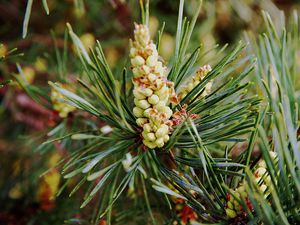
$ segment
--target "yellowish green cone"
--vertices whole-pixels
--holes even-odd
[[[236,190],[231,189],[231,194],[232,192],[234,196],[233,197],[230,193],[228,196],[227,202],[226,203],[226,207],[225,211],[228,218],[234,218],[243,213],[245,213],[242,205],[239,204],[239,201],[244,201],[246,204],[249,210],[252,211],[253,207],[246,191],[246,187],[247,183],[243,182],[239,187],[235,189]],[[255,181],[262,195],[263,194],[266,199],[270,193],[270,190],[272,187],[270,175],[268,173],[265,161],[261,159],[253,173],[255,177]],[[277,156],[275,152],[270,152],[270,157],[275,161]]]
[[[159,62],[159,56],[155,45],[150,38],[148,26],[135,24],[134,40],[131,44],[130,54],[132,69],[134,77],[133,79],[134,89],[133,91],[135,107],[133,109],[133,113],[135,116],[137,125],[143,128],[142,135],[144,145],[152,149],[157,147],[160,148],[169,140],[169,135],[171,123],[170,118],[173,113],[169,106],[168,107],[171,98],[174,94],[173,83],[168,81],[166,77],[166,68],[160,60]]]

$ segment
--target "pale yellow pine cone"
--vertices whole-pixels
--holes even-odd
[[[246,191],[246,182],[243,182],[237,189],[233,190],[231,188],[231,191],[236,198],[230,195],[228,200],[226,204],[227,205],[225,211],[226,211],[226,215],[230,218],[234,218],[236,217],[243,212],[243,208],[236,199],[239,199],[240,201],[245,200],[250,211],[252,206],[252,205],[248,197],[248,195]],[[259,191],[263,194],[266,199],[270,193],[270,189],[272,188],[271,178],[267,170],[267,168],[266,164],[264,160],[260,160],[254,172],[255,182],[259,188]],[[274,152],[269,152],[270,156],[274,163],[276,163],[277,158],[277,154]]]
[[[65,99],[64,95],[63,95],[59,92],[53,88],[51,90],[51,95],[50,97],[52,102],[53,108],[54,110],[58,112],[59,116],[62,118],[66,118],[70,112],[74,111],[76,109],[75,107],[68,104],[59,100],[60,99]],[[71,89],[66,85],[59,85],[66,89]]]
[[[168,105],[172,99],[176,99],[173,83],[167,80],[165,70],[166,72],[166,67],[159,60],[159,56],[155,45],[150,38],[148,27],[144,25],[135,24],[134,37],[134,41],[131,41],[130,57],[134,79],[133,77],[134,91],[133,89],[135,107],[133,109],[133,113],[137,119],[136,122],[139,126],[143,128],[142,136],[144,145],[152,149],[157,147],[160,148],[169,140],[170,124],[171,123],[170,118],[173,113]]]
[[[199,68],[196,72],[194,76],[184,85],[180,92],[178,96],[181,101],[189,92],[193,90],[208,73],[209,72],[212,70],[210,65],[204,65],[204,66]],[[205,87],[205,91],[203,92],[201,96],[205,96],[210,93],[212,84],[210,80],[206,85]]]

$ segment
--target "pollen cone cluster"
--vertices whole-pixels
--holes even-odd
[[[60,99],[62,99],[66,98],[59,92],[53,88],[52,87],[51,94],[51,99],[53,107],[54,110],[58,112],[59,116],[62,118],[66,118],[70,112],[74,111],[75,109],[76,108],[66,103],[59,100]],[[66,85],[61,85],[62,87],[66,89],[71,89]]]
[[[246,182],[244,182],[235,190],[231,190],[234,196],[230,194],[228,194],[227,198],[226,209],[226,213],[229,218],[234,218],[240,215],[242,215],[246,216],[246,212],[243,207],[239,202],[244,201],[248,207],[249,211],[253,211],[253,207],[249,197],[246,191]],[[269,174],[268,173],[266,168],[266,164],[264,160],[261,160],[256,168],[254,172],[255,180],[255,182],[259,188],[259,191],[263,194],[264,194],[265,199],[270,193],[271,183],[271,179]],[[272,152],[270,152],[270,156],[274,162],[276,159],[276,153]]]
[[[210,73],[211,69],[210,65],[204,65],[204,66],[199,68],[194,76],[188,82],[182,89],[178,96],[181,101],[189,92],[193,90],[208,73],[209,71]],[[212,83],[210,82],[208,82],[205,87],[205,89],[203,93],[202,92],[202,96],[204,96],[210,93]]]
[[[133,108],[133,112],[136,118],[137,125],[143,128],[142,135],[144,145],[152,149],[157,147],[161,148],[169,139],[169,134],[172,123],[170,119],[173,113],[168,104],[175,101],[176,98],[172,82],[168,81],[166,77],[166,67],[159,60],[159,56],[155,45],[150,38],[148,26],[135,24],[134,40],[131,44],[130,54],[132,69],[134,77],[133,79],[134,89],[133,91],[135,107]]]

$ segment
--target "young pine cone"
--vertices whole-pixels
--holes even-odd
[[[152,149],[157,147],[161,148],[169,139],[169,134],[172,123],[170,119],[173,113],[168,104],[172,99],[176,98],[172,82],[168,81],[166,77],[166,67],[158,60],[159,56],[155,45],[150,38],[148,26],[135,24],[134,40],[131,44],[130,54],[132,69],[134,77],[133,79],[134,89],[133,91],[135,107],[133,109],[133,114],[137,117],[136,121],[137,125],[143,128],[142,136],[144,145]]]
[[[253,211],[253,207],[245,188],[247,184],[244,182],[235,190],[231,190],[233,193],[234,197],[229,194],[228,193],[227,199],[226,208],[225,210],[228,217],[232,219],[240,215],[246,215],[246,212],[244,210],[242,205],[237,200],[244,201],[250,211]],[[267,170],[266,164],[264,160],[261,160],[256,168],[254,172],[255,180],[255,182],[259,188],[260,192],[263,194],[266,199],[270,193],[271,186],[272,186],[271,182],[271,178]],[[270,156],[275,163],[277,156],[275,152],[270,152]]]

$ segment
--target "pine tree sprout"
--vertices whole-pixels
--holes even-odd
[[[289,225],[300,224],[300,61],[300,23],[298,12],[288,12],[298,4],[291,1],[283,8],[281,1],[195,0],[134,0],[95,1],[91,0],[42,1],[42,5],[29,0],[26,8],[0,4],[5,11],[2,16],[7,23],[2,27],[3,39],[0,45],[0,152],[6,153],[0,162],[1,202],[10,202],[0,209],[0,224],[17,224],[22,215],[31,216],[21,221],[29,224],[110,225],[209,225]],[[18,37],[11,17],[24,13],[23,34],[25,38],[29,24],[30,35],[25,39]],[[43,21],[39,16],[41,6],[45,9]],[[266,9],[260,18],[255,18],[261,9]],[[55,8],[56,12],[48,18],[46,14]],[[24,54],[16,54],[13,44]],[[279,4],[284,13],[277,9]],[[242,36],[240,29],[246,29]]]
[[[176,96],[174,94],[173,83],[167,80],[166,75],[166,67],[158,60],[159,56],[155,45],[150,38],[148,26],[135,24],[134,40],[131,44],[130,54],[132,69],[134,76],[133,80],[134,90],[133,89],[135,107],[133,108],[133,112],[136,117],[136,123],[143,128],[142,136],[144,145],[152,149],[157,147],[161,149],[169,139],[169,134],[172,123],[170,119],[173,113],[171,109],[168,105]]]
[[[191,21],[183,17],[184,8],[184,0],[180,0],[176,36],[169,36],[169,43],[163,41],[164,34],[163,27],[152,38],[148,25],[154,26],[157,30],[157,22],[149,17],[149,5],[140,0],[142,23],[134,25],[134,36],[129,45],[129,58],[117,60],[112,50],[121,48],[104,43],[106,51],[103,51],[100,41],[87,45],[85,40],[90,43],[93,36],[78,37],[68,23],[69,34],[81,62],[78,66],[81,72],[76,90],[72,89],[69,84],[60,85],[49,82],[52,88],[50,101],[60,117],[65,118],[76,108],[79,112],[72,114],[72,120],[61,120],[59,124],[49,132],[51,139],[43,143],[40,148],[43,149],[58,141],[63,142],[70,152],[65,160],[60,164],[63,178],[72,184],[71,196],[79,189],[85,192],[80,207],[84,208],[91,203],[97,207],[93,216],[93,224],[97,224],[105,218],[108,224],[118,224],[118,209],[127,207],[127,199],[134,200],[142,212],[131,211],[129,216],[150,215],[141,224],[242,224],[254,219],[260,223],[265,220],[260,218],[265,209],[273,207],[274,200],[281,199],[277,194],[277,183],[284,191],[285,183],[294,186],[286,193],[291,201],[295,195],[296,167],[288,167],[288,172],[283,164],[277,163],[277,158],[285,158],[290,164],[295,161],[296,151],[292,155],[287,153],[289,148],[297,148],[297,136],[293,136],[293,131],[298,129],[297,113],[290,114],[286,109],[298,110],[291,92],[288,97],[278,94],[277,100],[269,104],[262,104],[263,100],[257,95],[253,95],[253,82],[250,76],[256,68],[257,59],[251,54],[246,54],[246,45],[241,41],[227,49],[227,45],[208,50],[199,46],[190,45],[192,33],[201,9],[201,0]],[[258,74],[267,76],[267,82],[261,85],[271,84],[271,76],[276,75],[292,63],[275,70],[281,63],[274,60],[276,65]],[[285,121],[294,123],[281,130],[275,127],[282,124],[281,115],[274,119],[275,111],[289,116]],[[265,46],[281,56],[287,52],[271,48],[281,39],[275,39],[258,47]],[[174,51],[165,62],[161,57],[164,48]],[[273,57],[260,66],[261,70],[273,63]],[[235,146],[241,148],[240,155],[233,157]],[[274,97],[274,88],[268,88],[269,99]],[[280,185],[281,172],[289,175]],[[288,98],[292,98],[278,106],[274,102]],[[255,147],[262,156],[262,160],[256,159]],[[286,85],[293,84],[292,79],[281,82]],[[296,200],[293,207],[288,212],[296,213]],[[165,210],[167,214],[156,216]],[[149,180],[155,184],[149,187]],[[170,49],[171,42],[175,47]],[[121,217],[128,212],[120,213]],[[284,141],[291,137],[291,141]],[[264,106],[270,105],[270,109]]]
[[[65,99],[64,95],[59,92],[53,88],[51,90],[51,100],[53,105],[53,109],[58,112],[58,113],[61,118],[65,118],[67,117],[69,113],[73,112],[76,108],[75,107],[70,105],[65,102],[63,102],[63,99]],[[66,89],[70,89],[68,85],[66,84],[64,84],[60,85]]]
[[[254,64],[251,57],[241,59],[240,55],[245,47],[241,42],[233,47],[228,54],[212,63],[212,69],[208,65],[203,67],[195,74],[195,69],[200,67],[198,61],[200,52],[198,47],[192,52],[187,52],[193,28],[201,8],[200,1],[193,19],[190,23],[182,18],[183,9],[181,0],[178,22],[178,31],[175,40],[175,51],[168,64],[164,63],[159,54],[157,48],[163,49],[162,42],[151,40],[147,23],[147,15],[143,20],[144,24],[135,24],[134,37],[130,43],[129,56],[131,64],[129,73],[126,64],[121,75],[111,69],[99,40],[93,49],[87,50],[82,42],[72,29],[71,25],[67,24],[70,36],[77,51],[85,74],[78,80],[81,86],[74,93],[51,82],[49,84],[78,109],[112,128],[109,133],[102,133],[99,125],[90,119],[83,124],[92,124],[86,131],[75,128],[72,136],[56,137],[70,141],[71,145],[83,147],[78,149],[63,168],[63,178],[70,180],[77,176],[83,180],[78,182],[78,187],[87,182],[92,186],[85,195],[81,208],[85,207],[95,198],[101,205],[96,216],[105,216],[109,219],[113,213],[112,208],[124,191],[128,189],[127,196],[135,196],[135,200],[146,203],[152,221],[155,221],[154,214],[155,201],[153,199],[153,191],[161,191],[168,194],[177,194],[160,186],[156,190],[148,189],[147,184],[149,178],[163,181],[167,180],[180,190],[177,195],[183,198],[186,204],[178,213],[178,218],[182,218],[181,223],[189,223],[195,220],[209,222],[219,215],[226,217],[223,200],[213,203],[212,198],[219,199],[220,193],[226,195],[220,184],[225,166],[229,168],[228,174],[233,173],[243,165],[219,157],[215,160],[208,147],[213,148],[221,143],[243,142],[252,131],[257,121],[259,98],[247,96],[246,88],[251,85],[245,78],[253,68]],[[182,174],[192,171],[193,167],[205,172],[204,177],[213,179],[205,183],[205,191],[200,190],[190,178],[181,181],[181,174],[169,169],[166,165],[176,170],[177,164],[182,168],[188,168]],[[210,191],[216,194],[207,193],[207,196],[201,196],[201,200],[210,202],[213,206],[209,209],[197,203],[198,194]],[[192,87],[185,87],[180,100],[175,93],[180,93],[182,86],[192,82]],[[165,209],[169,208],[165,203],[169,201],[169,197],[159,198]],[[214,91],[210,93],[209,86],[214,80]],[[218,212],[205,216],[209,210],[219,210]],[[120,71],[118,63],[115,71]],[[133,85],[127,85],[130,79]],[[97,222],[102,218],[97,217]],[[78,189],[76,185],[74,192]],[[163,35],[160,30],[159,35]]]

